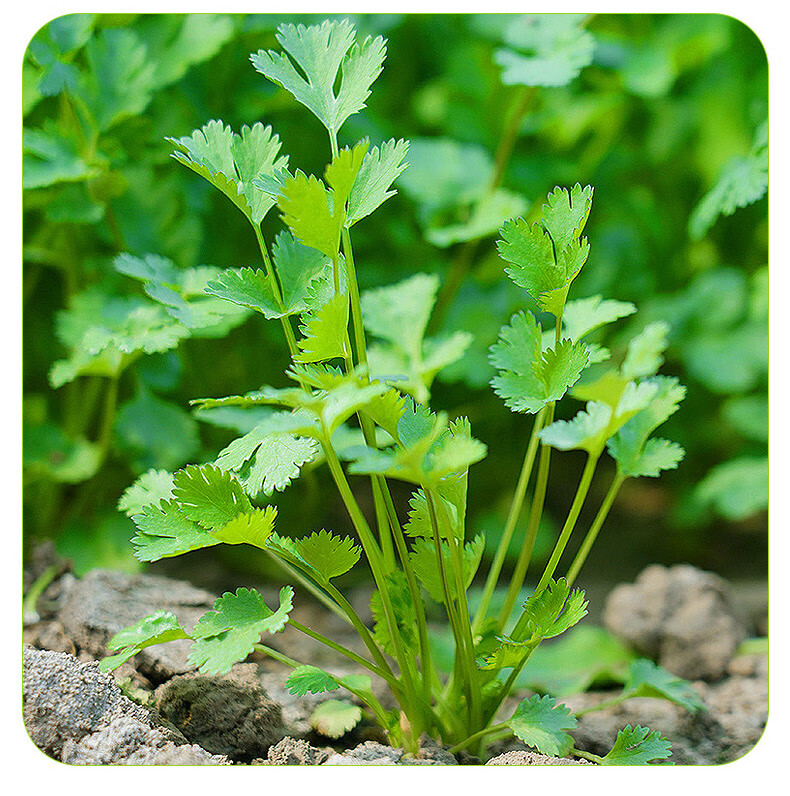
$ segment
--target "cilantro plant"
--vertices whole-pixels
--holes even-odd
[[[296,586],[308,591],[356,629],[367,653],[355,652],[293,619],[294,586],[285,585],[271,608],[253,588],[224,594],[190,631],[170,613],[157,612],[115,635],[102,668],[112,670],[147,646],[177,639],[192,639],[191,662],[206,674],[222,673],[257,650],[293,668],[287,683],[294,694],[347,691],[378,721],[393,743],[414,752],[424,732],[452,748],[483,755],[490,740],[511,733],[544,754],[577,754],[607,765],[644,763],[669,756],[669,742],[647,728],[627,726],[604,758],[573,749],[574,713],[549,694],[529,696],[504,718],[501,707],[536,648],[577,624],[588,613],[584,592],[573,586],[623,481],[677,467],[684,450],[652,434],[677,408],[685,389],[673,378],[657,375],[668,333],[665,323],[652,323],[630,342],[620,364],[610,367],[611,352],[594,341],[596,329],[635,312],[634,304],[599,297],[569,300],[569,291],[591,252],[583,233],[592,207],[593,187],[554,188],[535,224],[518,217],[502,225],[498,247],[508,277],[537,303],[541,313],[517,312],[503,327],[489,354],[496,373],[491,385],[512,411],[535,416],[509,514],[476,611],[471,612],[467,592],[481,565],[484,537],[468,538],[465,520],[470,467],[487,455],[467,420],[429,409],[433,378],[441,368],[463,356],[469,334],[427,335],[439,284],[435,276],[423,274],[359,295],[352,230],[394,194],[393,183],[406,166],[408,142],[392,140],[373,146],[366,140],[341,149],[337,137],[347,117],[362,110],[386,58],[382,37],[357,41],[348,21],[309,26],[281,25],[277,37],[283,52],[260,51],[250,56],[255,69],[290,93],[326,127],[331,160],[320,178],[292,168],[273,129],[260,123],[236,131],[214,119],[188,136],[172,139],[174,158],[225,194],[249,222],[260,247],[262,267],[231,268],[211,275],[199,300],[156,258],[118,257],[117,270],[143,280],[150,298],[191,318],[220,301],[255,312],[280,326],[291,358],[285,385],[192,402],[204,413],[231,408],[260,412],[253,428],[227,446],[213,462],[145,474],[126,492],[120,504],[138,527],[133,542],[139,560],[153,561],[220,544],[248,544],[278,563]],[[351,522],[353,537],[323,529],[294,539],[276,531],[277,509],[265,499],[291,485],[307,462],[325,462]],[[563,525],[532,595],[519,605],[545,499],[553,449],[584,451],[586,463]],[[284,655],[265,641],[288,625],[330,648],[369,674],[340,676]],[[694,711],[702,707],[687,684],[647,661],[633,663],[621,699],[648,695],[672,700]],[[617,462],[616,474],[571,564],[562,568],[564,552],[577,525],[598,464],[606,452]],[[366,625],[334,580],[361,565],[371,569],[373,629]],[[323,702],[311,720],[318,731],[337,738],[362,719],[360,706],[340,699]],[[493,611],[492,599],[536,469],[527,526],[503,605]],[[437,666],[427,619],[431,602],[441,605],[454,640],[454,658],[447,676]],[[413,487],[408,516],[400,515],[389,488],[393,478]],[[260,222],[276,207],[285,226],[268,247]],[[567,393],[587,406],[569,420],[555,418],[555,406]],[[365,516],[349,478],[371,485],[373,517]],[[388,684],[397,708],[384,706],[372,689],[372,676]]]

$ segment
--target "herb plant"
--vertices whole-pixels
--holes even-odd
[[[112,670],[147,646],[177,639],[192,639],[191,662],[206,674],[224,673],[256,649],[293,668],[287,683],[294,694],[344,690],[355,695],[396,744],[414,753],[424,732],[456,750],[483,755],[490,740],[511,733],[541,752],[553,755],[577,754],[603,764],[640,764],[669,757],[669,743],[656,732],[628,725],[604,758],[573,749],[574,714],[548,694],[525,698],[504,721],[500,711],[527,661],[541,643],[573,627],[588,613],[584,592],[573,586],[623,481],[677,467],[684,450],[652,433],[677,409],[685,390],[674,378],[657,374],[667,342],[667,324],[655,321],[630,341],[621,364],[610,367],[611,352],[590,339],[597,329],[637,311],[632,303],[592,298],[569,300],[571,286],[591,253],[584,231],[593,202],[593,187],[554,188],[535,224],[518,217],[502,225],[498,247],[508,277],[537,303],[540,313],[518,311],[503,327],[490,352],[494,390],[512,411],[535,416],[505,527],[474,612],[466,595],[481,563],[484,538],[468,539],[465,523],[469,468],[486,456],[486,444],[473,437],[469,421],[429,409],[432,381],[439,370],[462,357],[471,337],[464,332],[439,337],[426,333],[439,286],[436,277],[425,273],[360,295],[351,231],[394,194],[393,183],[406,167],[408,142],[393,139],[372,147],[367,139],[341,149],[337,137],[346,119],[362,109],[386,56],[381,36],[358,42],[348,21],[309,26],[281,25],[277,36],[284,52],[260,51],[250,57],[256,69],[294,95],[327,129],[331,159],[321,178],[291,168],[273,129],[258,122],[237,132],[215,119],[187,137],[173,138],[174,158],[223,192],[249,221],[260,247],[262,268],[233,268],[214,274],[204,287],[209,297],[257,312],[280,325],[290,354],[289,385],[192,402],[204,412],[234,407],[260,413],[256,426],[222,450],[214,462],[146,473],[125,494],[121,503],[138,529],[133,541],[138,560],[152,561],[219,544],[250,544],[278,563],[292,580],[353,626],[367,649],[362,656],[292,618],[294,587],[285,585],[271,608],[253,588],[224,594],[190,631],[165,611],[146,617],[113,637],[103,669]],[[290,486],[307,462],[325,462],[351,521],[354,537],[321,530],[295,539],[275,531],[277,511],[265,498]],[[552,449],[584,451],[585,466],[554,548],[531,596],[516,605],[528,571],[548,485]],[[117,270],[145,281],[148,296],[188,318],[200,313],[208,299],[189,295],[160,258],[122,255]],[[339,676],[283,654],[262,641],[288,625],[350,660],[370,674]],[[656,695],[697,711],[701,706],[688,684],[645,660],[633,662],[621,697]],[[588,495],[597,466],[605,451],[616,461],[616,474],[572,562],[560,573],[563,556]],[[364,561],[374,578],[371,630],[333,581]],[[336,738],[359,722],[363,711],[344,700],[329,700],[315,712],[313,726]],[[441,604],[455,643],[452,667],[446,674],[437,667],[427,616],[430,602]],[[493,598],[536,469],[525,536],[502,605],[494,611]],[[348,476],[365,476],[375,506],[372,520],[361,510]],[[389,489],[392,478],[413,486],[408,517],[400,516]],[[276,207],[286,227],[268,247],[260,222]],[[568,393],[587,405],[570,420],[555,419],[555,406]],[[374,694],[371,676],[385,680],[398,707],[386,708]]]

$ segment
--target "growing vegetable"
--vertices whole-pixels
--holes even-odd
[[[114,636],[102,668],[109,671],[150,645],[177,639],[192,639],[191,662],[205,674],[223,673],[257,649],[293,669],[287,683],[293,693],[348,692],[379,722],[393,743],[414,752],[424,732],[451,748],[483,755],[490,741],[509,733],[546,755],[580,755],[603,765],[640,764],[670,756],[668,741],[647,728],[626,726],[607,755],[600,757],[575,749],[570,732],[577,722],[569,708],[549,695],[531,695],[503,720],[500,709],[538,645],[576,625],[587,613],[585,594],[575,583],[621,485],[629,478],[652,477],[679,465],[683,449],[653,434],[677,409],[685,391],[675,378],[659,375],[668,327],[656,321],[631,340],[621,363],[591,338],[595,330],[636,312],[634,304],[600,298],[568,299],[575,279],[592,254],[584,232],[593,204],[593,187],[554,188],[534,223],[518,217],[504,222],[497,246],[507,276],[537,303],[539,314],[520,310],[504,324],[490,352],[494,390],[512,411],[534,416],[506,525],[487,573],[480,572],[484,537],[469,538],[465,523],[467,490],[475,487],[472,466],[486,456],[487,445],[473,436],[469,420],[429,408],[435,373],[462,357],[471,337],[464,332],[435,337],[427,332],[439,285],[432,274],[418,273],[397,284],[359,293],[352,231],[396,192],[392,186],[407,164],[408,142],[394,139],[373,145],[367,139],[341,149],[338,138],[345,121],[363,108],[386,57],[381,36],[357,42],[353,26],[344,22],[279,27],[280,52],[262,50],[250,56],[255,69],[290,93],[326,127],[330,160],[321,178],[292,168],[273,129],[259,122],[238,132],[214,119],[188,137],[172,138],[175,159],[223,192],[248,220],[260,247],[261,267],[231,268],[213,275],[204,288],[209,296],[258,313],[280,325],[291,359],[284,381],[246,394],[192,401],[202,412],[228,406],[266,411],[257,424],[208,463],[146,474],[128,490],[122,502],[138,529],[133,541],[138,560],[152,561],[219,544],[248,544],[278,563],[290,581],[272,607],[252,588],[224,594],[190,631],[170,613],[155,613]],[[349,529],[318,530],[295,539],[276,530],[277,510],[265,498],[292,486],[306,463],[324,461],[348,514]],[[532,595],[521,602],[550,476],[552,451],[584,451],[584,468],[562,527]],[[340,676],[281,654],[269,640],[288,624],[355,663],[368,674]],[[304,589],[354,626],[367,650],[362,656],[291,617],[297,589]],[[621,698],[652,695],[698,710],[702,707],[687,684],[647,661],[634,663]],[[117,259],[117,269],[146,281],[146,292],[170,314],[194,312],[201,300],[184,298],[171,274],[129,254]],[[375,588],[371,601],[373,628],[367,626],[333,580],[356,567],[369,567]],[[312,721],[317,730],[336,738],[362,719],[360,708],[340,698],[322,703]],[[452,667],[446,674],[437,666],[427,616],[429,602],[441,604],[455,644]],[[599,462],[605,454],[616,460],[616,474],[589,528],[577,528]],[[491,601],[520,517],[528,504],[528,522],[503,605],[494,611]],[[399,512],[390,492],[391,480],[405,481],[413,490],[407,515]],[[260,222],[276,208],[286,228],[270,242],[264,239]],[[386,709],[373,692],[372,677],[386,681],[399,708]],[[586,404],[572,419],[558,419],[556,408],[567,396]],[[467,591],[476,575],[484,580],[482,598],[472,612]],[[365,515],[355,493],[370,486],[374,516]],[[583,541],[569,565],[563,555],[574,531]]]

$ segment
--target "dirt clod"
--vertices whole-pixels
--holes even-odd
[[[546,765],[550,766],[569,765],[590,765],[589,761],[581,759],[560,758],[523,750],[513,750],[490,759],[486,764],[489,766],[505,766],[516,765],[520,766],[531,765]]]
[[[725,674],[728,664],[746,633],[745,624],[735,613],[727,584],[723,579],[712,573],[702,571],[688,565],[680,565],[669,568],[654,564],[641,572],[635,583],[619,585],[608,596],[604,611],[604,623],[610,631],[630,644],[642,654],[658,659],[660,665],[677,675],[689,679],[717,680]]]
[[[162,716],[178,728],[188,740],[213,753],[226,755],[236,761],[247,762],[266,755],[269,747],[281,740],[285,734],[280,706],[269,698],[261,686],[255,664],[238,664],[226,675],[211,676],[192,673],[174,677],[156,690],[157,705]]]
[[[332,748],[318,748],[310,745],[306,740],[286,737],[269,748],[266,763],[270,765],[319,765],[325,762],[333,753]]]

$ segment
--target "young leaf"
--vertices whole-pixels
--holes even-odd
[[[294,356],[294,360],[299,363],[319,362],[345,356],[345,340],[348,326],[349,310],[349,297],[347,293],[339,292],[321,307],[304,315],[300,330],[304,337],[298,341],[300,353]]]
[[[310,719],[311,726],[320,734],[330,738],[339,738],[355,727],[362,718],[362,712],[359,706],[343,701],[330,699],[322,702],[316,707]]]
[[[543,442],[561,450],[580,449],[594,452],[601,448],[606,441],[608,428],[612,417],[612,408],[601,402],[589,402],[586,410],[580,412],[570,421],[558,420],[542,430],[539,435]]]
[[[303,696],[309,693],[316,694],[339,689],[339,684],[335,677],[321,669],[310,665],[304,665],[296,668],[291,672],[286,680],[286,686],[291,694],[297,696]]]
[[[410,554],[410,558],[416,575],[432,599],[440,603],[445,603],[443,587],[438,569],[435,542],[422,538],[417,540]],[[464,545],[462,554],[463,572],[463,579],[466,589],[470,586],[479,566],[485,544],[485,537],[480,533],[473,541]],[[452,572],[452,560],[448,543],[442,541],[442,555],[446,571]],[[449,586],[450,596],[454,599],[458,596],[454,578],[450,578]]]
[[[662,760],[671,756],[671,743],[657,731],[651,731],[638,725],[632,728],[628,725],[619,732],[613,748],[599,761],[600,765],[645,765],[654,760]]]
[[[369,145],[368,139],[364,139],[356,144],[353,148],[344,147],[326,168],[324,175],[327,183],[332,190],[332,209],[335,216],[341,213],[345,214],[345,208],[361,167]]]
[[[198,620],[192,632],[192,636],[195,640],[188,661],[198,667],[203,674],[222,674],[230,670],[233,664],[243,660],[252,652],[262,633],[274,634],[282,630],[287,622],[292,606],[293,590],[289,585],[280,589],[280,605],[276,611],[269,610],[258,591],[242,588],[233,593],[226,593],[215,602],[213,611],[209,611]]]
[[[256,508],[238,515],[219,529],[213,532],[213,536],[222,542],[229,544],[248,544],[263,549],[267,549],[266,542],[273,530],[277,511],[275,506],[267,506],[263,508]]]
[[[295,540],[295,549],[300,558],[311,567],[322,581],[327,581],[348,571],[358,562],[362,550],[348,537],[337,537],[324,529],[301,539]]]
[[[312,439],[293,433],[290,428],[298,429],[302,425],[311,423],[303,409],[296,412],[279,412],[269,415],[245,435],[234,440],[219,453],[215,463],[220,469],[234,473],[250,497],[256,497],[261,491],[270,496],[274,490],[282,491],[299,475],[301,467],[314,459],[318,452],[317,443]]]
[[[446,477],[439,482],[435,489],[436,494],[443,505],[443,509],[449,519],[452,534],[459,540],[464,539],[468,473]],[[423,490],[419,489],[411,496],[409,518],[404,529],[410,536],[417,537],[433,538],[433,532],[426,498]],[[439,530],[442,538],[447,538],[447,530],[441,524]]]
[[[567,754],[573,746],[573,738],[565,731],[576,728],[577,719],[564,704],[557,705],[554,697],[534,695],[518,704],[512,717],[506,722],[515,735],[526,744],[533,747],[542,754],[561,757]]]
[[[636,307],[633,303],[610,300],[603,300],[599,294],[588,298],[570,301],[566,303],[563,314],[563,323],[565,332],[569,338],[575,342],[580,340],[595,329],[636,312]]]
[[[672,674],[648,659],[642,658],[632,662],[629,668],[628,678],[624,686],[624,694],[630,697],[653,697],[666,699],[680,705],[690,712],[694,713],[705,710],[705,706],[691,683]]]
[[[103,658],[99,665],[100,672],[111,672],[141,650],[153,645],[190,637],[181,625],[175,615],[169,612],[160,611],[145,617],[115,634],[107,645],[108,650],[118,652],[114,655]]]
[[[287,311],[286,307],[281,307],[274,294],[264,270],[246,267],[239,269],[226,269],[215,278],[207,283],[205,292],[234,303],[260,312],[268,319],[279,318],[293,313]]]
[[[483,662],[478,664],[478,668],[482,670],[498,670],[506,668],[514,668],[520,665],[524,657],[533,645],[525,642],[517,642],[505,637],[497,637],[498,646],[497,646],[485,656]]]
[[[159,504],[161,500],[168,500],[172,498],[173,480],[173,475],[165,470],[150,469],[137,478],[134,483],[125,490],[118,502],[118,509],[126,513],[129,517],[140,512],[144,506]]]
[[[626,357],[621,367],[622,376],[628,379],[642,378],[655,375],[663,363],[664,359],[662,355],[668,345],[667,336],[669,332],[669,326],[664,322],[660,321],[648,325],[642,332],[631,340],[628,346]]]
[[[526,626],[532,640],[557,636],[580,621],[587,613],[587,603],[584,598],[584,592],[579,589],[570,590],[565,579],[561,578],[557,581],[550,579],[548,585],[540,592],[529,597],[522,606],[527,620]]]
[[[140,561],[151,562],[162,558],[176,556],[193,550],[218,544],[219,540],[206,530],[185,516],[176,500],[163,501],[158,505],[144,505],[140,513],[131,517],[138,531],[131,541],[135,548],[135,555]]]
[[[370,93],[369,88],[381,71],[386,51],[384,41],[380,36],[372,40],[369,36],[361,45],[354,44],[355,30],[347,20],[323,22],[320,26],[280,25],[276,38],[286,52],[282,53],[261,50],[249,57],[258,71],[287,90],[301,103],[310,109],[332,134],[336,133],[348,117],[362,109]],[[340,69],[340,86],[336,96],[334,90]]]
[[[395,179],[403,172],[407,165],[404,161],[409,145],[409,141],[391,139],[378,147],[373,147],[366,153],[349,196],[346,226],[350,227],[363,218],[369,215],[396,192],[391,186]]]
[[[327,191],[323,183],[313,175],[308,176],[298,169],[294,176],[286,179],[282,186],[277,202],[284,222],[290,229],[294,237],[304,245],[315,249],[333,259],[337,257],[339,246],[342,217],[340,213],[334,215],[330,205],[331,196]]]
[[[278,136],[273,134],[271,127],[264,127],[259,121],[251,128],[244,126],[239,135],[221,121],[211,120],[199,130],[194,130],[191,136],[167,139],[179,149],[171,155],[177,160],[202,176],[223,193],[255,224],[259,224],[274,204],[274,199],[256,185],[255,179],[286,167],[288,162],[287,156],[278,157],[281,145]]]
[[[252,506],[243,491],[239,482],[229,474],[212,465],[191,465],[175,473],[173,493],[185,517],[209,530],[218,530],[239,515],[251,511]]]
[[[555,251],[559,253],[565,251],[570,244],[579,239],[591,211],[593,192],[592,186],[587,186],[583,188],[577,183],[570,191],[557,187],[547,196],[547,203],[543,205],[542,224],[549,234],[554,244]]]
[[[517,286],[524,288],[536,302],[540,302],[541,295],[563,285],[565,278],[564,268],[555,261],[552,240],[544,228],[538,224],[529,224],[522,218],[506,221],[501,230],[501,238],[497,243],[499,254],[511,266],[504,269]]]

